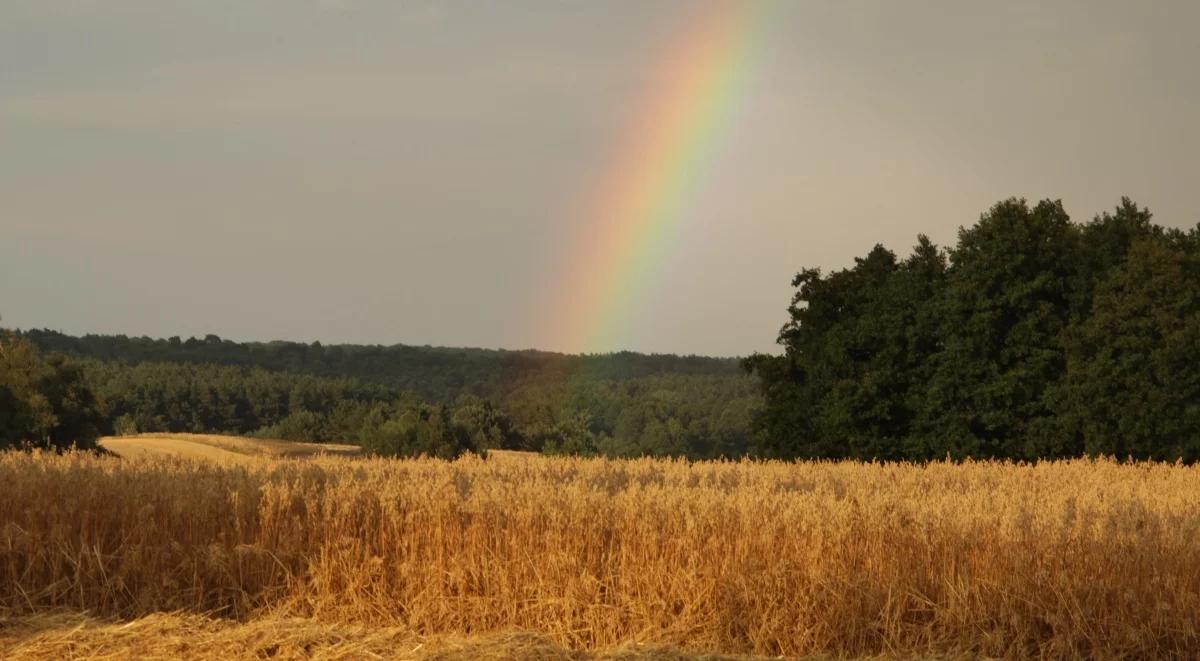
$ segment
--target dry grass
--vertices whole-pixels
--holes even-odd
[[[75,614],[42,615],[9,620],[0,619],[0,658],[27,661],[58,661],[62,659],[88,659],[92,661],[125,661],[129,659],[200,659],[226,661],[241,659],[302,659],[316,661],[355,661],[366,659],[441,661],[498,661],[514,659],[529,661],[678,661],[688,660],[735,661],[752,657],[701,654],[667,646],[627,645],[589,652],[570,650],[540,635],[525,633],[501,633],[466,638],[459,636],[417,636],[401,628],[319,623],[309,619],[256,619],[246,623],[177,613],[152,615],[129,622],[109,622]]]
[[[151,433],[127,436],[104,437],[99,440],[99,445],[110,452],[125,457],[148,455],[168,455],[196,459],[212,459],[222,461],[241,461],[246,457],[301,458],[328,455],[354,456],[360,453],[360,448],[353,445],[326,443],[303,443],[280,440],[251,438],[220,435]]]
[[[122,460],[81,455],[0,454],[0,608],[16,616],[71,609],[111,618],[136,618],[163,611],[216,615],[264,625],[297,616],[334,626],[390,627],[414,637],[486,635],[509,631],[537,631],[536,640],[578,651],[641,643],[745,654],[1080,656],[1196,658],[1200,650],[1200,467],[1084,461],[1020,465],[989,463],[913,465],[708,463],[527,458],[399,461],[318,457],[306,461],[254,459],[235,465],[161,458]]]

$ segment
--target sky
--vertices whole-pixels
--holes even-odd
[[[1010,197],[1062,199],[1072,218],[1083,222],[1129,195],[1167,226],[1191,228],[1200,220],[1200,2],[809,2],[779,0],[755,42],[755,60],[697,166],[702,173],[652,263],[639,265],[637,300],[625,302],[621,332],[597,347],[552,330],[582,237],[596,230],[587,202],[616,163],[628,163],[627,135],[664,84],[662,63],[698,15],[715,10],[709,0],[434,1],[274,0],[225,2],[0,0],[0,312],[4,326],[157,337],[217,334],[225,338],[587,351],[627,350],[732,356],[777,349],[774,338],[786,318],[792,274],[805,267],[843,268],[878,242],[904,255],[922,232],[943,246],[995,202]]]

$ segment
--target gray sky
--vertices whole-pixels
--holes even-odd
[[[700,1],[393,2],[357,0],[230,2],[0,0],[0,313],[9,326],[154,336],[218,334],[232,339],[452,345],[577,351],[538,327],[580,223],[578,204],[601,176],[669,41],[701,7]],[[674,245],[654,273],[627,345],[608,349],[736,355],[771,349],[790,296],[789,278],[802,266],[843,267],[878,241],[904,254],[922,231],[944,245],[997,199],[1059,197],[1076,220],[1085,220],[1129,194],[1169,227],[1200,223],[1200,2],[947,2],[784,2],[762,44],[764,51]]]

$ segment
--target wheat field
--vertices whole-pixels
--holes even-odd
[[[150,433],[125,436],[113,436],[100,438],[97,445],[108,453],[127,458],[143,455],[172,456],[228,462],[242,462],[248,457],[301,458],[312,457],[326,454],[353,456],[360,454],[360,448],[354,445],[327,443],[304,443],[279,440],[205,434],[169,433]]]
[[[81,454],[5,453],[0,458],[0,613],[12,622],[46,613],[81,612],[113,622],[168,613],[233,622],[309,621],[326,626],[383,627],[417,636],[490,636],[522,631],[565,649],[595,650],[624,645],[660,645],[727,654],[848,656],[1200,657],[1200,467],[1090,460],[1019,465],[993,462],[912,464],[632,461],[533,457],[465,458],[454,462],[323,457],[304,459],[249,458],[234,465],[156,456],[117,458]]]

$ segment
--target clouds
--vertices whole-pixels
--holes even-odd
[[[580,201],[606,166],[632,111],[654,87],[655,57],[693,8],[692,2],[625,2],[108,2],[47,3],[18,0],[0,6],[0,261],[8,265],[0,285],[6,323],[83,331],[442,344],[555,348],[534,321],[574,235]],[[787,279],[800,266],[839,267],[880,240],[902,252],[920,230],[944,241],[994,201],[1012,195],[1061,197],[1079,219],[1130,195],[1155,210],[1163,223],[1187,226],[1198,221],[1197,163],[1200,90],[1191,68],[1200,56],[1191,32],[1200,9],[1184,2],[968,5],[950,3],[798,3],[785,5],[712,178],[662,271],[665,282],[638,320],[633,349],[731,354],[769,348],[788,298]],[[153,286],[132,286],[144,275],[139,259],[178,267],[154,269]],[[35,267],[58,276],[40,280],[27,273]]]

